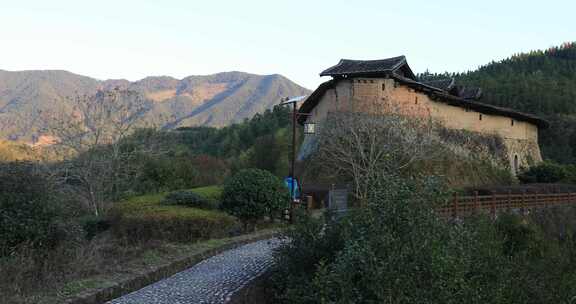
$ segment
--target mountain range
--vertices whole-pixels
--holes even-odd
[[[60,111],[71,111],[72,100],[76,95],[93,94],[99,90],[107,90],[117,88],[139,92],[149,105],[143,119],[156,122],[161,121],[160,127],[171,128],[186,126],[209,126],[220,127],[241,121],[274,106],[283,97],[309,94],[309,90],[298,85],[281,75],[258,75],[241,72],[226,72],[202,76],[190,76],[180,79],[164,76],[147,77],[138,81],[132,82],[122,79],[100,80],[60,70],[16,71],[0,71],[0,139],[5,139],[36,143],[41,139],[45,128],[41,113]],[[160,121],[157,117],[166,117]]]

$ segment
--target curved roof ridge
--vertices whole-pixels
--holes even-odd
[[[454,77],[447,77],[449,78],[433,79],[435,80],[420,81],[421,83],[434,87],[447,91],[449,91],[453,88],[454,88],[456,82]]]
[[[389,58],[373,60],[362,60],[342,59],[335,65],[326,69],[320,73],[320,76],[329,76],[360,75],[388,73],[392,72],[407,64],[406,57],[403,55]]]

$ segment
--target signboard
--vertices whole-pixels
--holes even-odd
[[[329,203],[328,207],[330,211],[334,214],[336,218],[339,218],[340,216],[348,211],[348,189],[331,189],[329,192]]]

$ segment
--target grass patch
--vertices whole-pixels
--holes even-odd
[[[68,297],[82,292],[89,289],[101,288],[107,286],[109,286],[106,281],[101,279],[95,278],[89,278],[85,279],[82,279],[70,282],[64,285],[58,292],[58,296],[63,297]]]

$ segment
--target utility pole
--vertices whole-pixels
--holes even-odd
[[[290,176],[292,179],[291,188],[291,192],[292,202],[294,202],[294,198],[295,182],[295,164],[296,142],[296,122],[297,118],[296,101],[291,104],[293,105],[292,126],[292,148],[291,161]]]
[[[291,162],[289,172],[289,176],[291,181],[290,186],[290,208],[291,210],[295,199],[295,189],[296,185],[295,172],[296,147],[296,126],[298,114],[297,111],[297,103],[303,100],[308,96],[297,96],[299,97],[288,98],[284,99],[279,105],[287,105],[292,104],[292,133]]]

